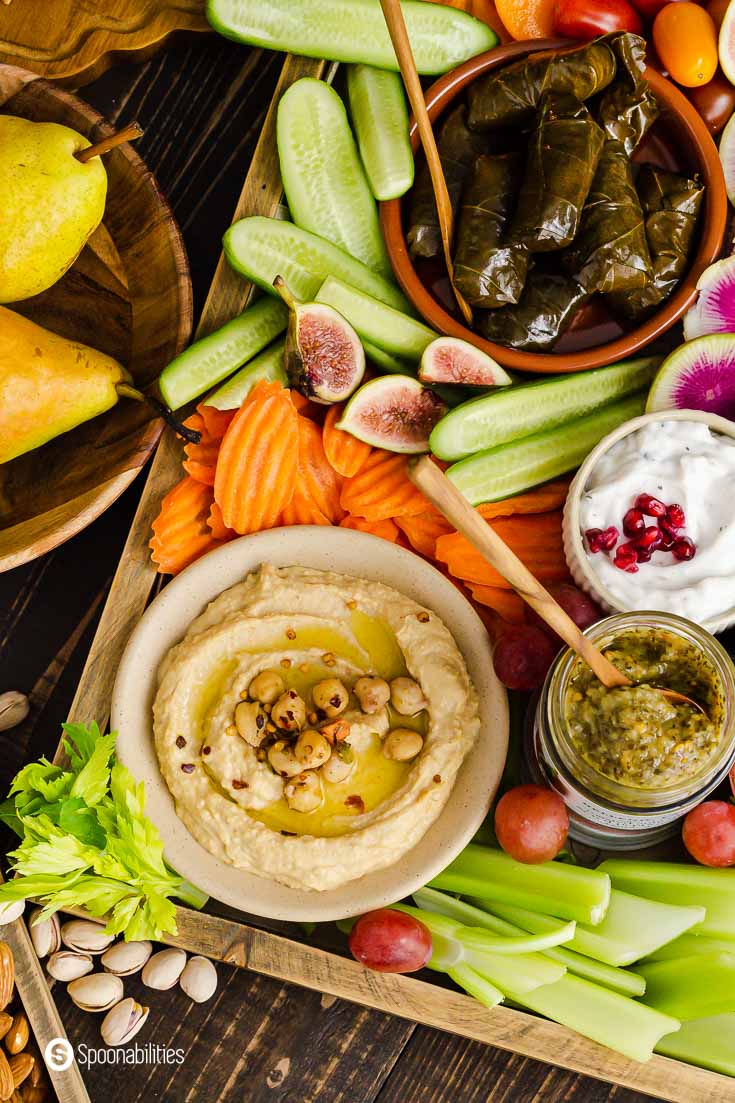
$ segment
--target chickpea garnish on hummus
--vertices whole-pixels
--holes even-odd
[[[324,891],[391,864],[418,842],[443,809],[462,762],[479,734],[478,700],[458,648],[444,623],[401,593],[376,582],[306,569],[263,567],[213,601],[163,662],[154,709],[155,742],[161,768],[183,823],[204,847],[231,864],[300,888]]]

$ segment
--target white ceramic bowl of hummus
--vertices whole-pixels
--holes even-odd
[[[694,621],[713,633],[720,632],[735,623],[735,517],[732,506],[732,495],[735,484],[735,423],[713,413],[677,409],[647,414],[627,422],[602,440],[581,465],[570,487],[564,511],[564,549],[574,581],[610,613],[644,610],[668,611]],[[621,543],[629,539],[623,532],[622,518],[641,492],[682,506],[687,522],[681,533],[693,540],[697,553],[688,561],[675,560],[673,553],[658,551],[631,574],[614,566],[613,553],[591,552],[583,534],[591,528],[617,527]],[[646,525],[657,524],[656,516],[646,516]]]
[[[171,582],[150,606],[130,638],[117,674],[112,703],[112,728],[118,731],[118,757],[146,787],[147,813],[159,829],[170,866],[211,896],[250,914],[282,920],[327,922],[393,903],[425,884],[458,854],[481,825],[500,780],[508,747],[507,695],[494,675],[490,640],[478,616],[456,587],[419,556],[385,541],[353,530],[305,526],[278,529],[238,539],[202,558]],[[428,701],[423,749],[414,762],[394,764],[406,770],[376,807],[350,808],[355,820],[343,832],[334,816],[327,834],[292,833],[285,804],[269,791],[281,778],[256,766],[251,749],[234,733],[230,717],[255,674],[283,663],[306,670],[323,659],[325,631],[342,630],[351,617],[375,614],[395,628],[407,671],[421,686]],[[351,684],[366,666],[347,644],[327,673]],[[353,709],[351,736],[361,762],[379,738]],[[231,655],[224,678],[213,673]],[[271,635],[261,649],[261,634]]]

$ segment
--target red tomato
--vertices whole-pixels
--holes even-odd
[[[701,864],[713,867],[727,867],[735,865],[735,806],[725,801],[714,800],[704,802],[690,812],[685,818],[682,831],[684,845],[694,859]]]
[[[356,960],[372,970],[383,972],[407,973],[419,970],[425,966],[432,953],[431,935],[426,926],[413,916],[392,909],[384,908],[367,913],[358,919],[349,936],[349,948]]]
[[[643,34],[643,24],[638,13],[627,0],[555,0],[554,11],[554,32],[562,36],[586,40],[606,33],[618,31],[629,31],[639,34]]]
[[[656,17],[653,27],[653,39],[658,56],[674,81],[686,87],[696,87],[707,84],[714,76],[718,65],[717,35],[714,21],[705,9],[688,0],[668,4]]]
[[[502,849],[517,861],[531,864],[549,861],[556,857],[563,847],[567,837],[569,824],[567,809],[561,797],[551,790],[538,785],[529,784],[510,789],[497,804],[494,821],[496,837]]]
[[[735,110],[735,88],[719,69],[713,79],[705,85],[687,90],[687,95],[713,135],[717,135],[724,127]]]

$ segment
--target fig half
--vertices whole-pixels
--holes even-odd
[[[419,453],[429,451],[429,434],[446,411],[446,406],[436,395],[411,376],[393,375],[375,379],[362,386],[348,403],[338,427],[367,443],[386,450],[402,453]]]
[[[365,353],[360,339],[350,324],[334,308],[318,303],[301,303],[292,295],[281,276],[276,276],[273,286],[289,308],[289,322],[284,352],[284,364],[290,385],[315,402],[328,405],[346,400],[359,386],[365,372]]]
[[[442,384],[457,384],[465,386],[490,387],[511,384],[511,378],[494,359],[468,342],[454,337],[443,336],[437,338],[428,345],[422,355],[419,371],[419,378],[423,383]]]

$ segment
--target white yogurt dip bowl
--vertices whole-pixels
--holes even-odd
[[[629,421],[602,440],[582,464],[570,487],[564,511],[564,545],[566,558],[575,582],[610,613],[638,610],[660,610],[689,618],[715,634],[735,623],[735,422],[703,411],[673,410],[644,415]],[[680,532],[695,541],[696,553],[689,561],[677,561],[670,552],[657,551],[632,574],[613,566],[614,551],[591,553],[583,536],[587,529],[615,526],[620,530],[620,544],[631,539],[623,534],[622,517],[633,505],[637,495],[645,493],[683,507],[687,525]],[[717,448],[716,437],[725,438],[726,448]],[[657,524],[656,517],[645,517],[646,525]]]

